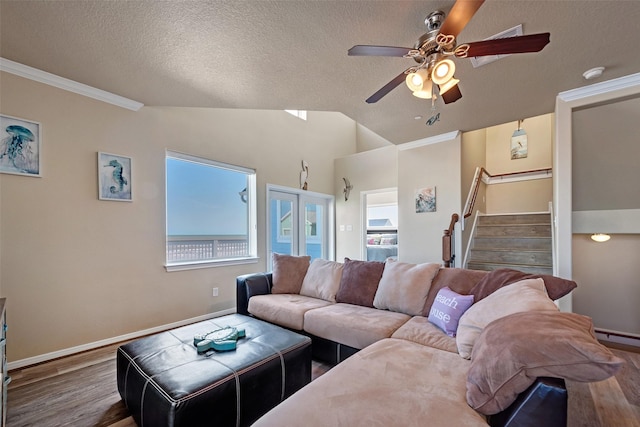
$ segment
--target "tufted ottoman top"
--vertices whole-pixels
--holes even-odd
[[[268,410],[310,381],[310,338],[268,323],[243,315],[233,314],[189,325],[143,338],[123,345],[118,350],[118,389],[125,403],[139,425],[176,425],[211,425],[214,420],[233,420],[232,425],[246,424],[240,420],[256,419],[259,412]],[[209,351],[200,355],[193,343],[195,335],[202,334],[228,326],[243,328],[246,336],[238,340],[236,350],[225,352]],[[250,393],[258,393],[252,398],[259,400],[243,406],[243,402],[250,397]],[[276,399],[266,405],[263,401],[272,399],[274,394]]]

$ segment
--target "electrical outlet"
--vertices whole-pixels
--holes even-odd
[[[219,289],[218,287],[214,287],[212,291],[212,296],[214,297],[218,297],[219,293]]]

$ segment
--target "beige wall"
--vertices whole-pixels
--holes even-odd
[[[399,151],[398,158],[398,195],[399,223],[398,244],[399,260],[412,263],[431,262],[442,263],[442,240],[443,230],[448,227],[453,213],[460,213],[462,208],[461,183],[461,136],[459,134],[452,140]],[[415,213],[415,199],[416,189],[436,186],[436,212]]]
[[[528,141],[528,157],[521,159],[510,160],[510,148],[511,136],[518,126],[517,122],[494,126],[486,129],[486,168],[492,175],[546,168],[552,168],[552,158],[554,122],[552,113],[527,119],[522,122],[522,128],[526,130]],[[547,211],[549,202],[553,199],[553,187],[551,178],[538,180],[489,185],[486,190],[486,205],[487,213],[501,213],[533,211]]]
[[[340,113],[310,112],[306,122],[280,111],[223,110],[143,107],[139,112],[133,112],[7,74],[2,74],[0,113],[41,122],[42,128],[42,178],[3,175],[0,181],[1,258],[0,275],[3,296],[7,297],[10,323],[7,351],[10,362],[31,358],[235,307],[235,279],[236,275],[265,270],[265,187],[266,183],[297,187],[301,160],[309,161],[309,190],[334,194],[334,159],[355,153],[357,124]],[[169,273],[164,270],[165,229],[164,164],[165,148],[256,169],[258,181],[258,263]],[[97,195],[96,155],[99,150],[132,157],[134,202],[130,203],[99,201]],[[213,286],[219,287],[220,296],[214,299],[211,295]]]
[[[573,184],[572,199],[574,211],[582,211],[640,209],[640,169],[637,164],[640,157],[640,148],[636,126],[640,113],[640,98],[637,97],[574,111],[572,115],[573,125],[573,159],[572,180]],[[628,126],[631,122],[635,126]]]
[[[392,146],[393,144],[367,128],[357,123],[356,128],[356,150],[358,153],[380,148]]]
[[[396,145],[390,146],[335,159],[336,230],[336,260],[341,261],[346,257],[353,259],[366,259],[366,254],[363,254],[363,232],[365,228],[362,215],[362,193],[375,190],[394,188],[398,186],[398,170],[397,163],[398,153]],[[347,177],[353,186],[349,200],[345,202],[343,192],[344,182],[341,177]]]
[[[640,287],[637,282],[640,275],[639,255],[640,251],[640,237],[636,234],[615,234],[608,242],[600,243],[593,242],[587,234],[573,234],[572,244],[574,270],[573,279],[578,283],[578,287],[573,293],[573,312],[591,316],[596,327],[640,335]]]
[[[640,287],[637,279],[640,275],[640,224],[638,220],[640,212],[640,170],[637,165],[640,154],[640,148],[635,127],[640,111],[640,97],[625,97],[577,109],[572,112],[572,232],[572,267],[573,277],[580,286],[572,293],[573,311],[592,317],[596,327],[640,335]],[[594,243],[588,236],[595,232],[613,233],[610,241],[603,243]]]

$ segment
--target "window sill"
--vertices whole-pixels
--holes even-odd
[[[228,266],[233,265],[250,264],[259,262],[259,258],[255,257],[247,257],[245,258],[236,258],[215,260],[203,261],[197,261],[167,264],[164,266],[167,272],[181,271],[188,270],[211,268]]]

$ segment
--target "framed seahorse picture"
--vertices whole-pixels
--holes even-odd
[[[132,159],[129,157],[101,152],[98,152],[98,188],[100,200],[123,201],[132,201]]]
[[[40,124],[36,122],[4,115],[0,115],[0,172],[5,173],[36,177],[41,177],[40,161],[41,139],[40,132],[41,134]]]

